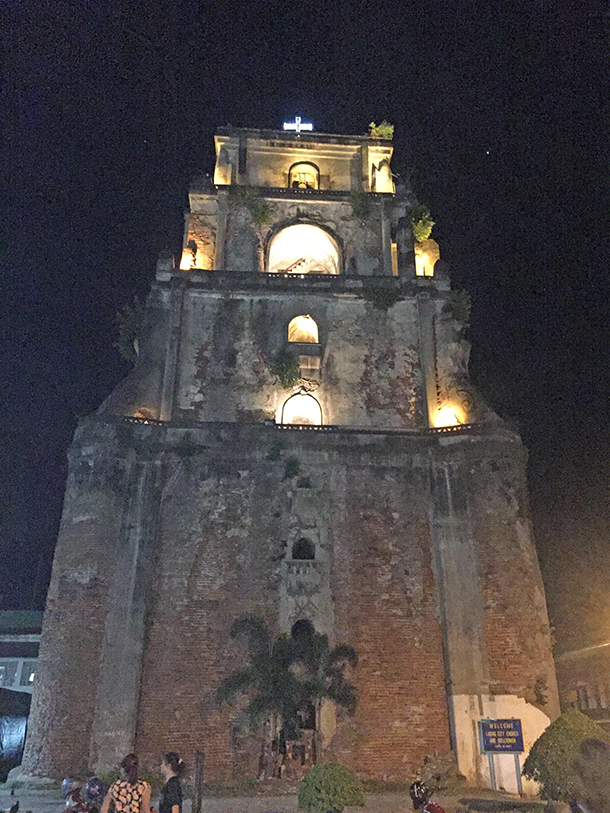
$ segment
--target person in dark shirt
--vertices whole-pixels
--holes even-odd
[[[159,813],[182,813],[182,790],[180,778],[184,772],[185,766],[183,761],[176,752],[169,752],[165,755],[161,765],[161,771],[165,780],[165,784],[162,790],[159,802]]]

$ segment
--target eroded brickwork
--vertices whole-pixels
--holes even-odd
[[[247,733],[238,708],[218,708],[213,695],[219,682],[243,658],[243,651],[228,635],[233,620],[246,614],[260,615],[276,633],[287,630],[280,618],[284,572],[293,540],[304,534],[317,541],[319,566],[327,569],[332,607],[332,642],[353,644],[361,660],[352,675],[360,696],[356,715],[337,714],[338,727],[326,747],[327,758],[340,759],[363,775],[389,779],[410,777],[427,755],[446,752],[450,747],[443,647],[442,599],[435,571],[430,515],[438,510],[431,485],[436,455],[455,464],[454,477],[468,481],[465,498],[471,518],[481,584],[472,588],[485,594],[484,627],[490,693],[514,693],[536,703],[536,681],[546,676],[548,694],[554,697],[540,583],[530,544],[513,529],[520,512],[521,486],[506,455],[516,437],[455,436],[451,448],[441,448],[436,436],[339,431],[331,434],[224,423],[189,430],[98,421],[83,426],[78,440],[93,458],[103,448],[112,465],[95,491],[89,480],[79,483],[89,501],[87,516],[77,490],[70,491],[45,627],[46,658],[37,718],[43,749],[30,747],[28,758],[41,771],[59,775],[91,758],[92,696],[78,684],[51,697],[75,662],[95,687],[104,621],[104,603],[113,549],[100,550],[101,539],[122,534],[102,524],[89,545],[75,546],[69,535],[75,515],[97,517],[109,510],[120,523],[117,490],[130,488],[121,478],[134,449],[148,460],[152,454],[163,461],[164,483],[160,491],[143,652],[143,665],[135,744],[145,762],[154,765],[162,751],[175,747],[191,761],[196,750],[205,751],[208,781],[229,782],[245,772],[256,774],[258,745]],[[328,599],[316,593],[289,606],[288,626],[302,613],[323,629],[328,623]],[[86,571],[87,581],[62,598],[54,591]],[[524,590],[517,605],[511,598],[516,578]],[[73,612],[75,605],[88,619],[86,632]],[[78,708],[80,724],[75,727],[71,708]]]
[[[455,749],[461,772],[481,783],[489,765],[480,753],[476,724],[485,714],[523,715],[525,741],[532,743],[556,712],[556,690],[543,590],[528,522],[524,454],[520,441],[477,397],[468,379],[467,298],[453,294],[445,266],[424,279],[416,277],[406,189],[395,195],[388,165],[392,144],[364,136],[292,135],[228,128],[217,137],[216,188],[207,180],[191,190],[180,271],[169,256],[161,255],[138,339],[139,356],[132,371],[91,418],[80,423],[71,452],[70,473],[43,634],[24,768],[27,773],[59,777],[88,769],[106,772],[134,747],[151,767],[165,750],[178,750],[191,765],[196,751],[205,752],[207,781],[224,783],[257,774],[259,745],[237,706],[219,709],[214,697],[220,681],[243,660],[244,651],[228,634],[236,618],[256,614],[278,635],[305,618],[334,643],[355,646],[360,662],[350,675],[360,697],[354,716],[321,708],[322,759],[339,759],[365,777],[406,780],[427,756]],[[321,167],[320,187],[261,187],[288,182],[291,165],[318,153]],[[302,539],[316,551],[313,559],[293,554]],[[304,322],[317,330],[297,339],[290,326]]]

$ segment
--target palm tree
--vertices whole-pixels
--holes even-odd
[[[221,682],[217,690],[218,701],[232,703],[243,694],[249,699],[244,711],[252,731],[265,724],[261,749],[262,754],[270,753],[273,741],[281,739],[297,739],[299,734],[299,715],[313,705],[318,719],[322,701],[329,700],[353,713],[357,704],[356,688],[344,678],[347,665],[356,666],[358,659],[356,651],[351,646],[341,645],[330,650],[327,636],[316,632],[310,621],[299,621],[293,626],[291,635],[281,635],[274,641],[261,619],[249,616],[234,621],[230,631],[231,638],[244,638],[248,651],[248,664],[236,669]],[[261,772],[266,770],[266,759],[262,757]]]

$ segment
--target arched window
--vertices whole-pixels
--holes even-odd
[[[292,547],[292,560],[315,560],[315,544],[308,539],[303,537],[297,540]]]
[[[318,167],[311,163],[307,162],[300,162],[291,166],[289,172],[289,187],[301,189],[319,189],[319,179],[320,175]]]
[[[284,403],[282,408],[281,419],[281,424],[289,424],[322,425],[322,412],[320,404],[315,397],[308,393],[304,392],[298,392],[287,399]]]
[[[269,246],[268,263],[268,269],[269,273],[324,274],[338,274],[340,270],[340,262],[338,245],[331,235],[323,229],[315,225],[302,223],[286,227],[277,233],[273,238]]]
[[[318,327],[314,319],[308,315],[301,315],[293,318],[288,325],[288,341],[295,343],[318,343]]]

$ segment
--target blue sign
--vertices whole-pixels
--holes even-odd
[[[521,724],[521,720],[517,719],[491,720],[488,719],[479,721],[481,748],[482,753],[519,753],[524,751],[523,744],[523,737]]]

